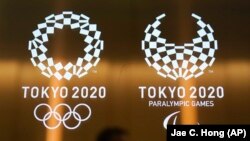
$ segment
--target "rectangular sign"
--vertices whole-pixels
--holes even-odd
[[[169,125],[167,131],[167,141],[186,140],[202,140],[206,139],[220,141],[229,141],[227,140],[234,141],[245,141],[249,140],[249,133],[250,125]]]

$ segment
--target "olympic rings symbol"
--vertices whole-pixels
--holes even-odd
[[[81,103],[75,106],[73,110],[71,108],[69,105],[62,103],[63,104],[59,104],[53,109],[47,104],[43,103],[36,106],[36,108],[34,110],[34,115],[37,120],[43,123],[46,128],[52,130],[58,128],[62,123],[64,127],[70,130],[73,130],[77,128],[81,125],[82,122],[86,121],[90,118],[92,113],[91,109],[87,104]],[[87,108],[88,112],[88,114],[86,117],[82,118],[82,117],[77,111],[80,107],[84,107]],[[46,108],[48,109],[48,113],[46,113],[43,117],[39,117],[38,114],[38,110],[42,108]],[[77,124],[75,126],[71,126],[66,123],[69,119],[70,119],[73,118],[76,120],[77,120]],[[53,118],[58,121],[57,124],[52,126],[47,123],[51,118]],[[68,111],[63,115],[62,115],[58,112],[59,110],[59,108],[63,108]]]

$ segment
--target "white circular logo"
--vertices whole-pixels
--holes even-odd
[[[63,12],[62,14],[56,15],[53,14],[45,18],[45,22],[38,25],[38,29],[33,31],[34,39],[29,41],[29,45],[28,49],[30,50],[32,56],[31,60],[34,66],[38,67],[42,72],[42,74],[49,78],[53,76],[59,80],[64,79],[70,80],[74,74],[79,77],[79,78],[85,76],[92,67],[97,65],[100,60],[99,56],[104,47],[104,41],[100,40],[101,32],[97,30],[97,25],[88,23],[90,18],[82,14],[80,15],[75,14],[72,12]],[[48,34],[54,34],[54,29],[63,29],[64,26],[70,26],[71,29],[78,29],[80,34],[84,36],[84,40],[87,44],[87,48],[84,48],[85,55],[78,58],[75,64],[70,62],[63,66],[62,63],[55,63],[52,57],[47,57],[46,53],[48,50],[45,44],[48,40]]]
[[[145,52],[146,56],[145,60],[149,66],[157,70],[158,74],[165,78],[168,77],[176,81],[179,78],[183,78],[187,80],[193,77],[197,78],[203,74],[205,69],[213,64],[215,60],[214,56],[215,52],[218,48],[218,44],[213,35],[214,31],[210,25],[203,22],[201,18],[195,14],[191,14],[197,21],[197,23],[200,28],[197,33],[198,33],[198,37],[194,38],[191,43],[185,43],[184,45],[178,46],[174,43],[168,43],[166,39],[160,37],[161,31],[158,29],[161,24],[160,20],[164,18],[167,15],[163,14],[156,18],[156,21],[152,24],[148,25],[145,31],[146,35],[144,40],[142,42],[142,48]]]

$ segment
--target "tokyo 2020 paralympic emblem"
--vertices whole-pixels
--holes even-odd
[[[196,78],[204,74],[204,70],[208,67],[212,66],[215,60],[215,52],[218,48],[218,43],[216,39],[215,41],[214,35],[214,31],[210,25],[203,22],[201,17],[195,14],[191,15],[197,20],[197,24],[200,28],[197,32],[199,37],[194,38],[191,43],[185,43],[184,45],[178,46],[174,43],[168,43],[166,39],[160,37],[161,33],[160,29],[158,29],[161,24],[161,20],[167,15],[163,14],[156,18],[156,21],[152,24],[148,25],[145,31],[145,38],[142,42],[142,49],[145,53],[146,57],[145,59],[148,65],[156,70],[159,75],[165,78],[170,78],[176,80],[179,78],[183,78],[187,80],[191,78]]]

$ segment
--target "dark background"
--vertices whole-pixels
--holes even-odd
[[[189,120],[196,120],[203,124],[250,124],[249,96],[250,64],[249,51],[250,41],[249,37],[250,29],[250,2],[246,0],[205,0],[201,1],[193,0],[111,0],[107,1],[99,0],[41,0],[24,0],[20,1],[14,0],[0,0],[0,114],[0,140],[7,141],[82,141],[93,141],[99,131],[108,126],[120,126],[127,129],[131,134],[131,141],[159,141],[165,139],[165,131],[162,126],[163,119],[170,113],[184,108],[148,108],[146,100],[140,100],[138,86],[142,85],[153,86],[176,86],[180,85],[211,86],[223,86],[225,90],[225,99],[217,100],[214,108],[197,108],[185,109],[191,112],[183,112],[182,121]],[[69,82],[58,82],[47,78],[41,75],[39,70],[31,65],[28,47],[28,42],[32,38],[32,31],[36,29],[38,23],[44,22],[44,18],[52,13],[58,14],[64,11],[72,11],[77,14],[83,13],[91,18],[91,23],[96,23],[105,43],[105,48],[101,55],[101,63],[91,71],[89,75],[81,79],[74,78]],[[201,16],[203,20],[211,25],[215,31],[215,37],[219,43],[219,49],[216,53],[216,61],[212,68],[208,69],[201,77],[185,82],[165,79],[157,75],[154,69],[148,67],[144,60],[144,53],[141,49],[141,42],[144,38],[144,31],[147,25],[153,23],[156,16],[166,12],[167,17],[161,27],[163,34],[169,41],[180,45],[190,42],[196,35],[196,23],[190,14],[195,13]],[[21,87],[26,86],[49,86],[53,85],[78,86],[106,86],[108,97],[104,100],[82,100],[91,106],[93,111],[92,118],[74,132],[62,128],[54,131],[47,131],[40,122],[36,121],[33,115],[33,108],[44,100],[23,99]],[[80,54],[83,44],[81,36],[76,31],[66,30],[58,30],[55,35],[52,35],[48,44],[49,52],[55,58],[63,62],[74,61]]]

